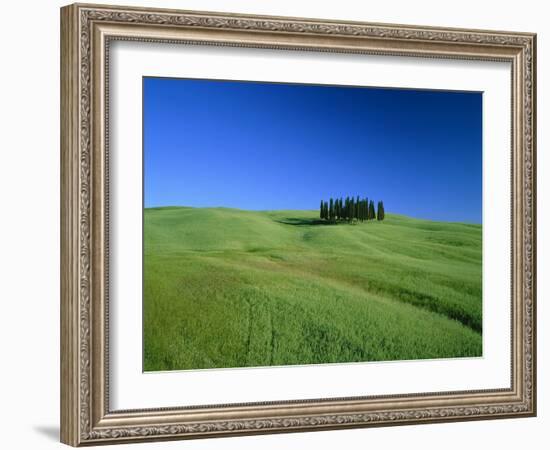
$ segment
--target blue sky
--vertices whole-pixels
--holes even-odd
[[[359,195],[384,201],[386,211],[435,220],[481,223],[482,207],[482,93],[224,81],[156,78],[147,77],[143,79],[144,169],[144,207],[176,205],[200,207],[220,206],[256,210],[289,209],[317,209],[321,199]]]

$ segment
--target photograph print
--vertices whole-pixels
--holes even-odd
[[[257,367],[483,357],[482,338],[482,92],[474,92],[219,80],[143,77],[143,371],[159,371]]]

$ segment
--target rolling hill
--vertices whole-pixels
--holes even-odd
[[[259,366],[482,356],[482,230],[480,225],[427,221],[387,213],[385,221],[354,224],[328,224],[318,221],[318,211],[248,211],[224,208],[163,207],[144,209],[144,365],[145,371]]]

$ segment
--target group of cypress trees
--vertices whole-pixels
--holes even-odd
[[[379,201],[377,205],[377,210],[375,211],[374,201],[367,198],[361,199],[358,195],[356,198],[352,197],[346,197],[345,200],[341,198],[337,199],[330,198],[329,202],[321,200],[320,207],[320,218],[326,220],[334,222],[339,221],[351,221],[356,220],[361,221],[377,219],[378,220],[384,220],[385,215],[383,202]]]

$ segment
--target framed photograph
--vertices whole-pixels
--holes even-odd
[[[535,103],[536,35],[529,33],[458,29],[75,4],[61,9],[61,240],[61,441],[74,446],[98,444],[532,416],[536,414],[536,212]]]

